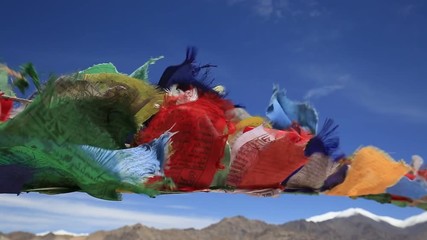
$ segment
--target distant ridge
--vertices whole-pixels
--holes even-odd
[[[71,233],[63,230],[38,234],[22,232],[14,232],[7,234],[0,233],[0,240],[108,240],[136,240],[140,239],[149,240],[174,240],[178,239],[193,240],[224,240],[229,239],[242,240],[275,240],[279,239],[288,240],[327,240],[332,239],[351,240],[355,239],[374,240],[399,240],[403,239],[418,240],[427,240],[427,213],[423,213],[419,215],[404,220],[400,220],[384,216],[378,216],[365,210],[357,208],[353,208],[338,212],[331,212],[316,216],[303,220],[294,221],[279,225],[275,225],[256,220],[251,220],[241,216],[225,218],[219,222],[202,229],[171,229],[161,230],[138,224],[131,226],[126,226],[110,231],[98,231],[88,235]]]

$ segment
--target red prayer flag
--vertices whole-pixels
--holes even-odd
[[[176,105],[176,98],[170,98],[166,99],[165,103],[149,124],[147,128],[142,130],[138,135],[137,144],[141,144],[149,142],[158,137],[166,131],[177,132],[172,137],[172,154],[164,167],[164,175],[173,179],[179,191],[191,191],[209,188],[213,178],[218,169],[222,168],[221,161],[228,135],[233,129],[231,123],[227,120],[225,112],[233,108],[233,106],[230,102],[215,95],[205,95],[198,99],[198,100]]]
[[[10,115],[10,113],[13,107],[13,101],[9,99],[6,99],[2,97],[3,93],[0,93],[0,121],[5,122],[3,121],[7,121]]]

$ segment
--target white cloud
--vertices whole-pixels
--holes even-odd
[[[170,228],[202,228],[218,221],[217,219],[207,217],[187,216],[181,216],[138,211],[133,211],[116,208],[102,206],[99,201],[84,201],[75,199],[58,198],[50,196],[35,198],[20,196],[0,195],[0,209],[2,213],[1,226],[0,231],[8,231],[24,230],[34,232],[52,231],[62,229],[73,232],[91,232],[98,229],[114,229],[126,225],[130,225],[140,223],[144,225],[161,229]]]
[[[308,100],[310,99],[324,97],[331,94],[332,93],[345,87],[342,85],[329,85],[331,86],[326,86],[318,88],[311,89],[308,91],[307,92],[304,98],[304,99]]]

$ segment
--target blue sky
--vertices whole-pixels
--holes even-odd
[[[211,72],[217,83],[225,85],[230,92],[229,96],[234,102],[245,106],[253,114],[264,115],[275,82],[286,88],[291,99],[305,99],[315,106],[322,121],[328,116],[340,124],[339,133],[344,150],[349,154],[360,146],[373,145],[380,147],[397,159],[409,160],[414,153],[427,158],[427,98],[425,93],[427,89],[427,3],[421,0],[393,1],[388,0],[370,1],[261,0],[109,1],[48,1],[15,0],[1,2],[0,60],[15,68],[28,61],[33,62],[40,74],[46,78],[52,73],[60,74],[73,72],[101,62],[113,62],[121,72],[130,73],[149,58],[164,55],[164,59],[151,67],[150,76],[151,82],[157,82],[164,68],[182,61],[188,44],[200,48],[198,62],[216,64],[220,66]],[[279,223],[352,207],[360,207],[379,215],[387,215],[401,219],[423,212],[414,208],[404,208],[367,201],[339,197],[284,195],[278,198],[257,198],[243,195],[206,193],[162,196],[152,199],[144,196],[127,194],[122,202],[106,202],[78,193],[56,196],[49,196],[32,193],[19,195],[0,195],[0,231],[26,230],[36,232],[63,229],[74,232],[90,232],[100,229],[109,229],[138,222],[157,227],[203,227],[224,217],[240,215],[273,223]]]

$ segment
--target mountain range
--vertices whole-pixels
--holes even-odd
[[[0,233],[0,240],[113,240],[117,239],[128,240],[142,239],[147,240],[162,240],[177,239],[194,240],[199,239],[214,240],[232,240],[237,239],[248,240],[257,239],[261,240],[278,239],[324,240],[337,239],[349,240],[362,239],[368,240],[393,239],[423,240],[427,239],[427,212],[404,220],[400,220],[389,217],[378,216],[362,209],[350,209],[340,212],[332,212],[302,220],[294,221],[278,225],[268,224],[264,222],[255,220],[250,220],[244,217],[240,216],[229,218],[225,218],[219,222],[199,230],[191,228],[189,229],[171,229],[161,230],[137,224],[132,226],[125,226],[121,228],[109,231],[99,231],[89,234],[75,234],[64,231],[36,234],[24,232]]]

